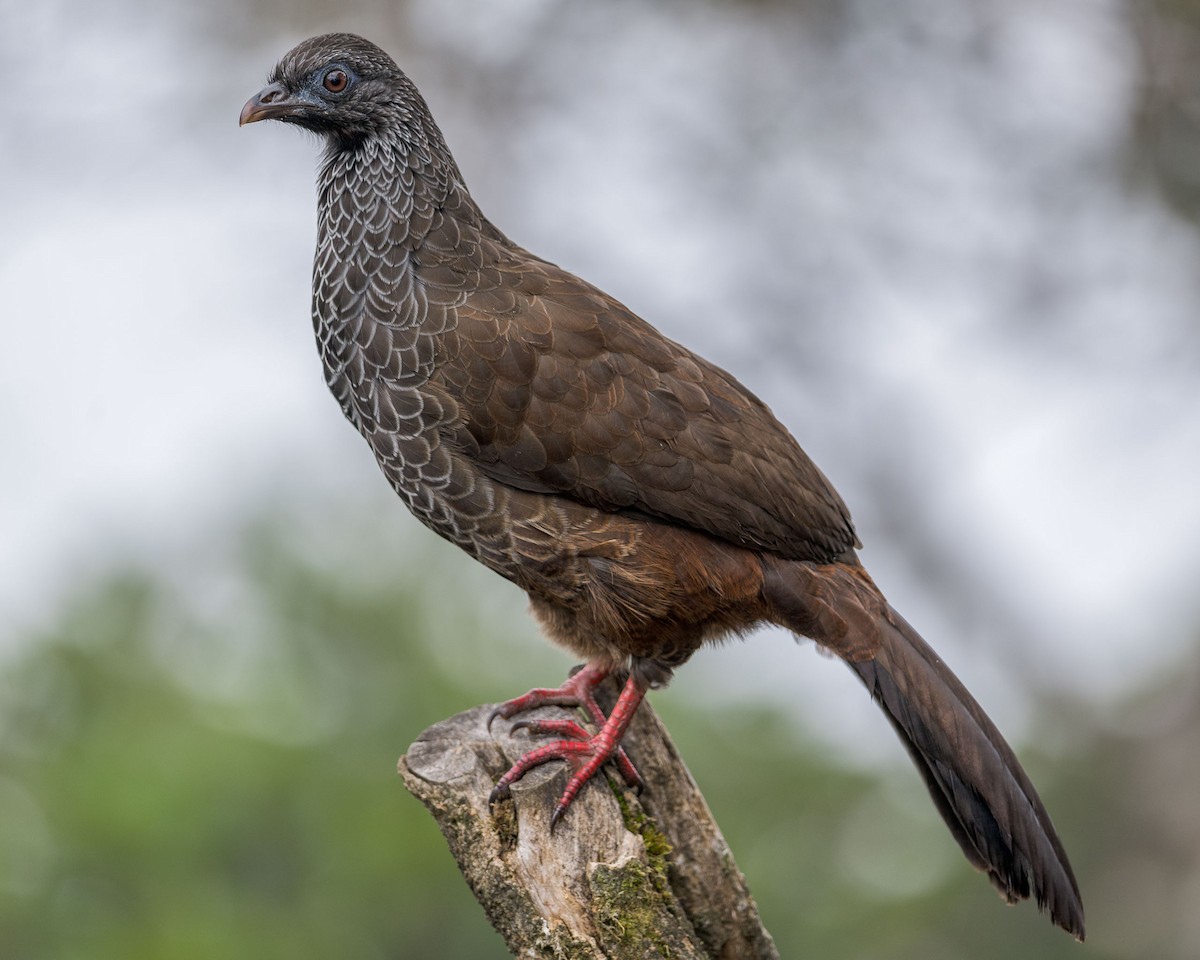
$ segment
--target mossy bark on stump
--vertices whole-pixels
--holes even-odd
[[[563,960],[644,958],[777,960],[778,955],[730,851],[696,785],[648,703],[643,703],[623,742],[647,784],[641,796],[624,787],[615,774],[589,783],[551,834],[549,816],[567,778],[562,763],[552,763],[533,771],[512,787],[512,798],[489,809],[487,797],[498,777],[534,742],[525,734],[509,735],[510,721],[497,718],[488,730],[489,705],[477,707],[428,728],[398,763],[406,787],[425,804],[438,823],[467,882],[515,957]],[[543,708],[524,716],[568,716],[561,708]]]

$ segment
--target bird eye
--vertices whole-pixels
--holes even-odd
[[[335,68],[328,71],[324,76],[323,81],[323,85],[326,90],[331,93],[337,94],[345,91],[349,83],[349,78],[347,74],[343,69]]]

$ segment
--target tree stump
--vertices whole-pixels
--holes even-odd
[[[534,741],[523,733],[510,735],[510,721],[498,718],[487,728],[491,705],[480,706],[432,726],[413,743],[398,765],[406,786],[434,815],[468,884],[515,957],[566,960],[589,958],[720,958],[724,960],[778,960],[778,955],[730,850],[695,783],[648,703],[643,701],[623,743],[647,785],[640,795],[625,787],[616,774],[589,782],[551,834],[549,817],[567,779],[563,763],[552,763],[534,770],[512,787],[512,798],[489,808],[487,798],[496,780]],[[540,708],[523,717],[571,715],[561,708]],[[616,686],[609,680],[602,695],[615,700]]]

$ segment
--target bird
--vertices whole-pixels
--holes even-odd
[[[725,370],[669,339],[617,299],[512,241],[482,214],[420,92],[387,52],[353,33],[332,33],[305,40],[286,53],[240,114],[240,125],[271,119],[306,129],[322,139],[311,319],[327,386],[369,447],[392,488],[422,523],[525,591],[544,634],[585,661],[560,687],[534,689],[495,708],[506,719],[545,703],[578,707],[596,730],[574,720],[518,720],[531,735],[556,737],[526,752],[499,781],[490,799],[498,803],[525,772],[548,761],[565,761],[571,774],[553,812],[551,830],[598,769],[612,761],[632,786],[640,778],[619,744],[641,701],[703,646],[772,623],[809,639],[846,662],[890,720],[956,842],[1009,903],[1033,897],[1054,923],[1083,941],[1084,909],[1068,856],[1031,781],[998,729],[948,666],[886,600],[859,560],[860,541],[842,498],[768,406]],[[596,703],[595,687],[611,674],[624,684],[608,713]]]

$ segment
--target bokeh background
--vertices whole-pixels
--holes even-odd
[[[1081,949],[1026,906],[1007,910],[961,859],[892,734],[848,672],[777,632],[699,655],[655,701],[721,821],[784,956],[1191,958],[1200,955],[1200,9],[1196,0],[796,0],[606,0],[357,0],[347,3],[6,0],[0,5],[0,201],[0,956],[11,959],[504,957],[430,821],[394,777],[394,760],[427,724],[562,676],[570,661],[538,638],[518,593],[428,534],[403,511],[323,387],[307,319],[317,142],[275,124],[237,130],[236,114],[286,48],[317,31],[354,29],[389,49],[423,89],[484,211],[519,242],[597,283],[749,383],[785,420],[851,504],[875,578],[974,690],[1026,759],[1072,855],[1088,909],[1090,944]]]

